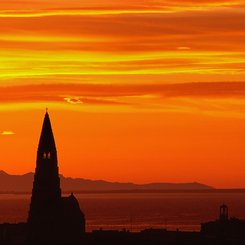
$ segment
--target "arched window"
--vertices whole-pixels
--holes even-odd
[[[43,159],[46,159],[47,155],[45,151],[43,154]]]
[[[52,158],[51,157],[51,153],[49,151],[48,153],[48,159]]]

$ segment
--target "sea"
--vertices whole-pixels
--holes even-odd
[[[199,231],[201,223],[217,219],[219,215],[219,205],[226,204],[229,208],[229,216],[245,219],[245,192],[239,193],[234,192],[224,193],[214,193],[209,193],[96,193],[76,194],[81,209],[84,213],[86,218],[86,230],[89,231],[100,229],[107,230],[123,230],[138,231],[150,228],[174,230],[187,231]],[[12,223],[25,222],[27,219],[31,195],[27,194],[0,194],[0,223]]]

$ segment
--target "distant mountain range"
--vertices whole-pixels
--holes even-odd
[[[60,175],[61,187],[63,192],[116,192],[139,191],[162,191],[167,190],[171,191],[192,190],[209,190],[213,189],[212,187],[202,184],[194,182],[195,183],[158,183],[140,184],[128,183],[110,182],[102,180],[91,180],[79,178],[75,178],[65,177],[62,175]],[[34,175],[33,173],[29,173],[22,175],[11,175],[3,171],[0,171],[0,193],[31,193]]]

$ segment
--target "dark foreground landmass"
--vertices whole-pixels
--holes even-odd
[[[140,232],[136,232],[107,230],[95,230],[95,231],[86,233],[82,235],[80,241],[62,242],[55,243],[47,240],[47,244],[70,244],[93,245],[137,245],[135,244],[144,245],[189,245],[213,245],[217,244],[234,245],[245,244],[245,236],[228,236],[225,234],[214,235],[210,236],[201,232],[192,232],[172,231],[168,231],[164,229],[148,229]],[[26,224],[22,223],[23,224],[4,224],[0,225],[0,244],[29,244],[26,239],[27,233]]]
[[[229,218],[228,213],[228,207],[224,204],[220,206],[220,216],[215,220],[207,222],[201,224],[201,230],[197,232],[178,231],[180,230],[171,231],[164,229],[154,229],[152,228],[143,230],[139,232],[131,232],[125,229],[120,231],[116,230],[95,230],[91,232],[85,232],[85,230],[79,230],[78,232],[68,231],[69,236],[62,236],[68,240],[61,239],[62,235],[58,229],[58,233],[49,232],[52,230],[57,231],[56,226],[50,226],[51,229],[46,230],[41,228],[42,231],[38,239],[35,239],[35,244],[70,244],[93,245],[134,245],[138,244],[143,245],[192,245],[198,244],[203,245],[216,245],[214,244],[234,245],[245,244],[245,220],[236,218]],[[32,228],[29,223],[10,224],[6,223],[4,224],[0,224],[0,244],[31,244],[29,238],[33,237]],[[43,239],[41,243],[39,238]],[[57,234],[54,237],[53,234]]]

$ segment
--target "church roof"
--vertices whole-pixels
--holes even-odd
[[[84,215],[80,208],[79,203],[76,197],[72,194],[70,196],[66,197],[62,197],[62,200],[64,211],[65,216],[68,217],[68,216],[74,220],[79,219],[83,219]]]
[[[38,150],[45,151],[56,151],[56,147],[54,138],[51,124],[48,112],[46,112],[42,128],[42,130],[39,142]]]

